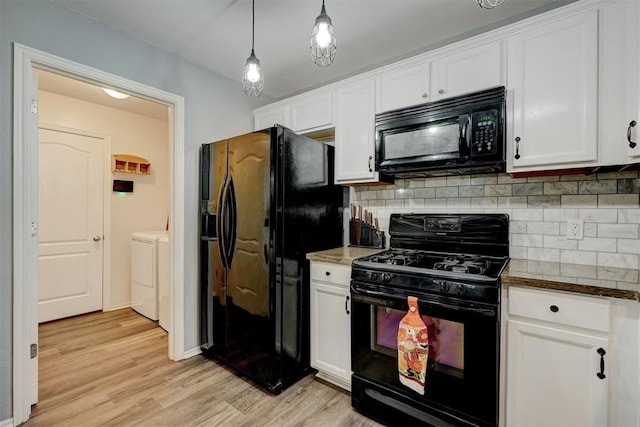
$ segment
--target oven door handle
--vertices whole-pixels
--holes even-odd
[[[452,310],[462,310],[485,316],[494,317],[497,313],[497,307],[480,307],[469,304],[451,304],[435,300],[427,300],[418,297],[418,303],[420,304],[429,305]],[[403,301],[407,298],[404,295],[400,296],[396,294],[392,294],[363,288],[353,284],[351,286],[352,300],[368,303],[367,299],[372,297],[378,300],[385,299],[391,299],[397,301]]]

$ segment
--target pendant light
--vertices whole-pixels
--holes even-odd
[[[476,2],[481,8],[488,9],[492,9],[501,5],[504,3],[504,0],[476,0]]]
[[[313,60],[318,66],[325,67],[330,65],[334,61],[337,46],[335,32],[330,18],[327,14],[323,0],[321,11],[316,20],[312,32],[310,43],[310,52]]]
[[[262,94],[264,83],[264,78],[262,70],[260,66],[260,62],[256,56],[254,51],[255,29],[255,0],[252,0],[252,48],[251,53],[246,62],[243,72],[242,82],[245,94],[248,96],[252,95],[258,97]]]

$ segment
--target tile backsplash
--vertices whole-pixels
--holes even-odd
[[[393,186],[352,187],[350,191],[351,202],[362,206],[379,218],[381,229],[387,231],[390,213],[424,212],[447,213],[483,212],[506,213],[510,216],[510,258],[628,269],[640,269],[640,181],[637,170],[613,173],[514,178],[507,174],[493,174],[396,180]],[[567,221],[571,219],[582,219],[584,238],[580,240],[567,239]]]

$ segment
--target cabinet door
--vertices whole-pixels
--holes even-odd
[[[271,108],[267,110],[261,111],[254,114],[254,124],[255,130],[260,130],[271,127],[275,124],[278,124],[289,127],[290,126],[289,119],[289,110],[287,106],[276,106],[278,107]]]
[[[506,425],[523,427],[592,426],[607,426],[608,406],[608,378],[601,379],[596,375],[600,372],[601,356],[597,349],[605,350],[604,361],[604,374],[608,376],[607,363],[610,359],[608,352],[608,339],[514,320],[508,320],[507,363],[507,404]]]
[[[430,62],[424,62],[410,66],[404,66],[397,69],[387,71],[379,77],[379,100],[377,109],[377,113],[429,102],[432,98],[429,93],[430,75]]]
[[[501,39],[496,41],[457,52],[443,57],[435,61],[433,81],[431,91],[433,100],[448,98],[489,88],[504,85],[504,65]]]
[[[510,109],[513,127],[507,149],[508,157],[507,172],[516,172],[528,170],[555,169],[591,165],[595,165],[597,160],[598,50],[598,19],[596,10],[592,10],[571,17],[545,24],[517,34],[508,38],[508,84],[512,97]]]
[[[325,128],[333,126],[333,111],[332,92],[317,94],[308,96],[304,96],[290,103],[291,129],[296,132],[300,132]]]
[[[345,86],[337,90],[335,140],[335,158],[336,164],[335,179],[338,184],[376,181],[378,175],[375,171],[375,150],[374,139],[375,117],[374,111],[375,93],[375,85],[374,80],[370,79]]]
[[[311,281],[311,306],[311,365],[322,373],[326,373],[341,380],[339,384],[344,387],[348,386],[351,380],[350,339],[350,311],[349,290],[347,286],[335,286],[330,284]]]

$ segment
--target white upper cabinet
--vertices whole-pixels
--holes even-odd
[[[394,68],[383,72],[378,78],[378,102],[376,112],[382,112],[411,106],[473,92],[505,84],[504,67],[503,43],[500,39],[490,42],[469,47],[460,47],[438,56],[434,56],[417,61],[405,62]]]
[[[336,94],[335,158],[335,181],[339,184],[345,184],[378,181],[378,174],[375,170],[375,144],[374,139],[375,117],[374,109],[375,103],[375,82],[373,78],[353,82],[337,89]]]
[[[431,64],[427,61],[423,61],[416,64],[408,64],[383,73],[379,78],[378,86],[379,90],[378,97],[379,102],[375,111],[382,112],[424,103],[432,100],[429,92],[430,88],[430,70]]]
[[[503,49],[503,43],[501,39],[455,52],[434,60],[431,90],[432,95],[431,100],[437,100],[456,96],[506,84],[505,83],[505,71]]]
[[[271,105],[254,111],[254,130],[260,130],[271,127],[275,124],[279,124],[288,127],[290,126],[289,113],[289,106],[280,104],[273,106]]]
[[[507,133],[507,172],[555,169],[597,165],[598,157],[598,10],[591,10],[522,31],[508,38],[508,87],[511,96],[507,101],[513,131]]]
[[[290,110],[290,128],[296,132],[301,132],[319,130],[333,127],[333,99],[331,91],[316,94],[301,96],[292,101],[289,106]]]

